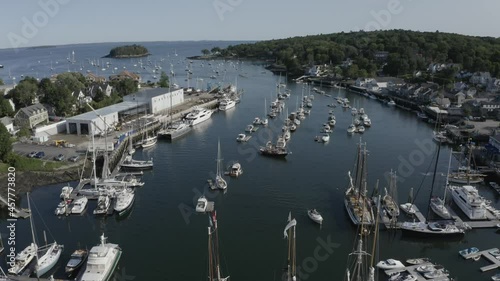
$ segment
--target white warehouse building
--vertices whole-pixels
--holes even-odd
[[[184,94],[183,89],[179,89],[171,92],[169,92],[167,88],[155,88],[151,89],[146,89],[138,92],[134,94],[128,95],[123,98],[124,101],[141,103],[148,104],[148,114],[158,114],[167,113],[171,108],[184,102]]]
[[[141,114],[166,114],[170,109],[184,102],[183,88],[169,93],[167,88],[154,88],[152,89],[145,89],[133,94],[123,97],[123,102],[99,109],[95,111],[90,111],[83,114],[71,117],[66,120],[66,131],[68,134],[87,135],[92,131],[94,135],[104,132],[107,127],[105,123],[111,126],[115,126],[119,124],[130,116]]]

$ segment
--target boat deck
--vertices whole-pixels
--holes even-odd
[[[407,272],[409,273],[416,278],[417,281],[441,281],[450,280],[450,278],[448,277],[443,277],[431,279],[425,278],[424,275],[417,271],[416,270],[418,267],[426,265],[433,265],[433,263],[429,262],[425,263],[423,263],[418,265],[414,265],[398,269],[386,270],[385,273],[389,276],[398,272]]]
[[[486,250],[485,250],[475,253],[467,255],[463,255],[464,258],[467,259],[475,258],[479,256],[483,257],[491,262],[491,264],[486,266],[481,267],[480,270],[483,272],[500,268],[500,260],[493,256],[493,255],[489,253],[496,250],[498,250],[498,248],[494,248]]]

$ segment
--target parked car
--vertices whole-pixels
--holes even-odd
[[[45,153],[42,151],[39,152],[38,151],[34,157],[36,158],[40,158],[38,159],[45,157]]]
[[[80,157],[78,156],[73,156],[69,158],[68,161],[75,162],[77,162],[78,161]]]
[[[35,157],[35,156],[37,153],[37,151],[34,151],[30,152],[27,156],[31,158]]]
[[[63,161],[65,157],[63,154],[59,154],[59,155],[54,157],[54,160],[59,161]]]

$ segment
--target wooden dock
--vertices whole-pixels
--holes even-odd
[[[407,272],[416,278],[417,281],[447,281],[451,278],[443,276],[445,277],[443,277],[431,279],[424,277],[423,273],[418,272],[416,269],[421,266],[435,265],[432,263],[429,262],[420,264],[397,269],[387,270],[384,272],[389,276],[390,276],[399,272]]]
[[[476,258],[479,256],[483,257],[491,262],[491,264],[486,266],[481,267],[480,270],[483,272],[500,268],[500,259],[498,259],[493,255],[491,253],[497,252],[500,250],[497,248],[494,248],[482,251],[481,251],[467,255],[462,256],[466,259]],[[500,254],[496,256],[500,257]]]

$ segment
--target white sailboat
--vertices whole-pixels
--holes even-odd
[[[450,155],[448,169],[446,184],[444,190],[444,196],[442,200],[440,197],[432,197],[430,201],[430,206],[433,212],[440,217],[444,219],[451,219],[451,215],[445,205],[446,200],[447,188],[449,183],[448,180],[449,171],[451,163],[452,153],[452,151],[450,151]]]
[[[222,163],[220,145],[220,139],[218,142],[217,167],[217,171],[215,180],[215,184],[216,188],[223,190],[226,190],[227,188],[227,183],[223,177],[222,176]]]
[[[30,216],[30,224],[33,243],[29,246],[23,251],[16,256],[16,266],[8,270],[12,274],[19,274],[32,262],[30,261],[34,259],[35,264],[33,272],[37,278],[43,275],[53,268],[59,259],[64,246],[60,245],[56,242],[43,246],[39,246],[36,242],[34,231],[33,216]],[[31,210],[30,203],[29,192],[27,195],[28,205],[28,209]],[[39,253],[43,253],[40,256]]]
[[[220,264],[219,252],[218,229],[216,214],[215,210],[209,217],[208,237],[208,281],[224,281],[229,280],[230,276],[223,277],[222,274]]]

